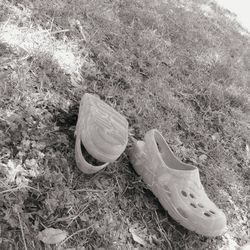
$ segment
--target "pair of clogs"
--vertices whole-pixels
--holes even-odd
[[[169,215],[183,226],[199,234],[212,237],[220,235],[225,232],[226,226],[226,217],[222,210],[217,207],[208,197],[200,181],[199,170],[195,166],[183,163],[173,153],[164,138],[158,130],[152,129],[146,133],[143,141],[134,140],[132,147],[128,150],[130,160],[135,170],[142,178],[149,188],[159,200],[164,209],[168,211]],[[86,174],[92,174],[104,168],[110,163],[114,162],[124,151],[127,145],[128,139],[128,123],[125,117],[123,116],[99,98],[90,94],[85,94],[81,101],[75,135],[76,135],[75,154],[76,162],[79,169]],[[95,166],[87,162],[83,155],[82,146],[84,146],[86,151],[97,160],[102,163]]]

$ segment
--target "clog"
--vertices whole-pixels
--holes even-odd
[[[109,163],[113,162],[122,154],[126,147],[128,140],[128,123],[125,117],[123,116],[113,108],[107,104],[98,97],[87,93],[83,95],[81,100],[77,124],[75,134],[76,138],[75,151],[75,157],[78,168],[83,172],[87,174],[95,173],[106,167]],[[103,164],[95,166],[87,162],[82,153],[81,144],[85,147],[86,151],[94,158]]]
[[[134,141],[132,148],[129,149],[129,156],[134,168],[158,199],[164,208],[164,209],[168,211],[169,215],[187,229],[194,231],[199,234],[212,237],[220,235],[226,231],[226,217],[222,210],[217,207],[208,197],[201,183],[198,168],[192,165],[186,164],[180,161],[174,154],[159,131],[155,129],[153,129],[146,133],[143,141]]]

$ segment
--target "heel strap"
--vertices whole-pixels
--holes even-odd
[[[104,163],[103,165],[97,166],[92,165],[88,163],[85,159],[82,154],[81,147],[81,143],[80,134],[77,134],[75,146],[75,157],[78,168],[84,173],[87,174],[92,174],[97,172],[101,170],[106,167],[109,163]]]

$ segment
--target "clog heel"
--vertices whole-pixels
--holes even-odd
[[[81,100],[77,124],[75,134],[76,138],[75,149],[75,157],[78,168],[83,172],[87,174],[92,174],[106,167],[108,164],[113,162],[122,154],[126,147],[128,140],[128,123],[125,117],[123,116],[113,108],[107,104],[98,97],[87,93],[83,95]],[[90,155],[101,163],[95,166],[90,163],[83,157],[82,146],[84,146],[88,154]]]

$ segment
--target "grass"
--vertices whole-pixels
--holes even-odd
[[[94,0],[54,1],[11,1],[3,0],[0,4],[0,163],[0,249],[226,249],[236,249],[249,240],[249,209],[250,111],[249,98],[250,56],[249,35],[233,19],[232,14],[220,8],[213,1],[160,1],[125,0],[101,1]],[[225,235],[210,239],[188,231],[171,219],[131,166],[126,152],[114,163],[95,175],[85,175],[77,169],[74,159],[74,133],[81,96],[86,92],[97,94],[127,118],[130,126],[130,135],[140,139],[152,127],[161,131],[173,150],[183,161],[191,162],[199,167],[202,182],[210,198],[226,213],[228,220],[228,230]],[[50,227],[65,230],[70,236],[59,246],[45,245],[36,238],[40,231]],[[136,236],[143,240],[140,245]]]

